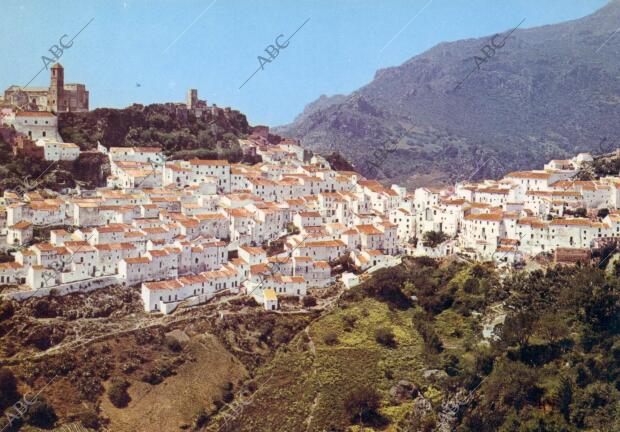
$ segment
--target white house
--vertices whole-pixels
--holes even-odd
[[[306,241],[297,246],[293,252],[293,256],[308,256],[315,260],[326,261],[331,261],[343,255],[347,249],[345,243],[340,240],[329,240],[327,241]]]
[[[264,305],[265,310],[278,310],[278,301],[276,292],[271,288],[266,288],[264,289],[256,289],[252,294],[256,301],[260,304]]]
[[[294,225],[300,229],[309,226],[319,226],[323,224],[323,218],[319,212],[315,211],[303,211],[294,215],[293,220]]]
[[[267,260],[267,255],[265,250],[260,247],[240,246],[238,250],[239,259],[240,258],[251,265],[257,265],[255,264],[265,263]]]
[[[23,245],[27,243],[32,240],[33,236],[33,225],[26,221],[21,221],[17,223],[8,227],[6,241],[9,246],[16,246]]]
[[[60,142],[46,138],[42,138],[36,141],[36,145],[44,149],[44,159],[50,161],[72,161],[77,159],[80,155],[80,148],[76,144]]]
[[[23,134],[36,141],[41,138],[47,138],[62,142],[62,139],[58,133],[57,126],[57,118],[53,113],[45,111],[39,111],[35,112],[23,111],[15,114],[14,127],[16,131]]]

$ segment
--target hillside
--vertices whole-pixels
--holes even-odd
[[[93,186],[104,184],[106,176],[109,172],[107,157],[101,154],[87,153],[82,155],[74,161],[67,161],[51,162],[19,155],[13,156],[11,146],[0,137],[0,194],[5,190],[23,187],[27,190],[33,190],[37,188],[45,188],[57,191],[66,187],[74,187],[78,182]]]
[[[481,264],[445,263],[439,266],[430,259],[409,259],[399,268],[382,271],[366,283],[345,295],[335,310],[317,319],[284,348],[280,348],[273,360],[261,367],[255,379],[257,385],[215,417],[207,431],[348,431],[359,430],[414,431],[529,431],[618,430],[619,408],[620,336],[618,278],[593,268],[568,268],[516,274],[500,282],[493,268]],[[489,322],[500,323],[505,316],[505,320],[484,338]],[[411,305],[408,297],[417,295],[417,301]]]
[[[252,301],[228,299],[225,304],[216,302],[196,309],[182,310],[168,317],[143,312],[138,289],[127,289],[119,286],[91,293],[27,300],[20,303],[0,300],[0,429],[32,431],[35,425],[49,430],[51,425],[76,423],[94,430],[106,430],[126,432],[187,429],[204,417],[207,410],[223,406],[243,384],[250,380],[255,369],[269,360],[278,347],[286,343],[307,325],[313,314],[269,314]],[[7,427],[11,406],[28,392],[41,390],[41,404],[31,408],[23,419],[12,421],[13,428]],[[126,382],[125,397],[112,403],[114,382]],[[225,312],[225,317],[217,317],[220,310]]]
[[[167,154],[178,152],[193,152],[201,150],[211,150],[216,157],[218,149],[223,157],[237,155],[239,149],[231,147],[232,138],[244,135],[250,132],[250,127],[244,115],[236,111],[226,112],[222,109],[217,116],[210,115],[205,119],[196,118],[193,114],[181,115],[174,110],[162,104],[144,105],[135,104],[130,107],[123,109],[100,108],[86,113],[61,113],[59,117],[59,132],[65,141],[77,143],[83,150],[96,148],[98,141],[106,147],[141,146],[153,146],[162,147]]]
[[[620,171],[620,155],[614,151],[613,153],[600,155],[594,158],[592,162],[585,165],[580,171],[579,178],[583,180],[591,180],[609,176],[616,176]]]
[[[78,423],[97,431],[103,426],[115,431],[185,430],[194,431],[353,431],[363,429],[369,431],[543,431],[618,430],[620,359],[620,264],[607,264],[607,271],[588,265],[502,275],[490,264],[406,257],[402,265],[377,272],[363,284],[345,292],[323,310],[270,313],[252,301],[239,298],[219,301],[166,316],[145,313],[141,310],[138,290],[118,287],[91,293],[0,303],[0,410],[6,410],[26,392],[42,389],[42,401],[28,411],[23,431],[34,431],[57,424]]]
[[[244,160],[237,140],[252,132],[245,115],[233,110],[220,110],[216,116],[210,115],[205,119],[198,119],[192,114],[184,116],[162,104],[144,105],[135,104],[125,109],[114,109],[102,108],[83,113],[60,113],[59,118],[59,132],[65,142],[71,142],[80,146],[81,150],[96,150],[98,141],[106,147],[151,146],[161,147],[170,159],[189,159],[194,157],[208,159],[226,159],[232,162]],[[9,145],[0,138],[0,192],[23,184],[24,179],[36,180],[40,187],[56,190],[66,187],[75,187],[78,182],[89,188],[105,185],[105,180],[109,173],[108,158],[101,154],[85,153],[76,161],[51,163],[20,156],[13,157]]]
[[[323,96],[311,105],[291,124],[277,129],[280,134],[300,138],[305,146],[323,152],[340,151],[366,174],[412,185],[431,181],[450,182],[459,177],[495,177],[511,170],[540,165],[551,158],[562,158],[581,150],[599,152],[598,144],[605,136],[611,141],[620,134],[620,107],[618,96],[620,92],[620,44],[614,38],[605,43],[616,31],[620,20],[620,0],[614,0],[595,14],[570,22],[527,29],[527,20],[504,41],[493,55],[483,61],[473,59],[484,55],[480,50],[492,41],[492,36],[440,44],[398,66],[379,70],[372,82],[344,98],[340,95],[330,98]],[[382,158],[387,160],[378,168],[364,164]],[[516,26],[523,17],[514,17]],[[503,39],[512,29],[502,32]]]

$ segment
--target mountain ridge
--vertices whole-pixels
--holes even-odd
[[[301,139],[303,145],[317,151],[339,151],[367,176],[414,185],[432,182],[448,183],[468,176],[463,167],[478,165],[480,158],[500,160],[504,168],[484,168],[475,174],[475,178],[498,177],[507,171],[538,165],[552,158],[563,158],[579,150],[596,151],[600,139],[620,134],[619,106],[620,47],[612,40],[620,19],[620,1],[613,1],[591,15],[571,21],[531,28],[518,28],[503,40],[490,36],[441,43],[397,66],[379,69],[371,82],[348,95],[323,96],[309,105],[291,124],[276,129],[278,133]],[[392,142],[398,149],[386,157],[381,169],[373,169],[373,152]],[[480,50],[488,44],[494,51],[487,48],[488,57]],[[512,29],[508,29],[500,35],[506,36]]]

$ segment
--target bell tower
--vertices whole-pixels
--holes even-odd
[[[51,81],[48,96],[48,111],[60,112],[65,110],[64,97],[64,69],[62,65],[56,62],[51,68]]]
[[[198,93],[197,89],[189,89],[187,93],[187,98],[186,105],[188,109],[194,109],[197,107],[198,97]]]

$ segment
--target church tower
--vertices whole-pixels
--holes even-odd
[[[197,108],[198,97],[198,93],[197,89],[189,89],[187,93],[187,98],[186,103],[187,109],[193,109]]]
[[[64,97],[64,69],[62,65],[56,62],[51,68],[51,82],[48,94],[48,111],[60,112],[65,110]]]

